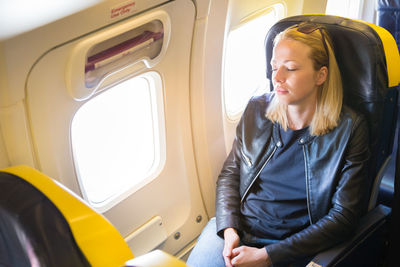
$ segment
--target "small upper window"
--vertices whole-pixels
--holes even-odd
[[[161,130],[163,129],[162,102],[161,84],[158,74],[154,74],[131,78],[111,88],[88,101],[78,110],[72,122],[71,133],[74,160],[80,186],[84,196],[90,204],[102,211],[106,210],[114,204],[128,195],[130,191],[134,190],[154,176],[156,171],[161,168],[163,155],[163,135]]]
[[[275,5],[274,8],[269,9],[269,12],[240,24],[229,32],[225,50],[223,87],[225,112],[229,120],[233,121],[237,121],[240,117],[249,99],[253,96],[265,93],[269,88],[269,84],[266,77],[266,68],[265,47],[264,43],[266,34],[272,25],[282,16],[283,8],[281,5]]]
[[[326,10],[326,14],[330,15],[334,15],[355,19],[360,19],[362,14],[362,12],[363,0],[328,0],[327,3]]]

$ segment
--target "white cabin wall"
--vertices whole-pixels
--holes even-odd
[[[3,49],[2,43],[0,43],[0,99],[4,98],[3,97],[2,92],[6,91],[1,89],[3,88],[7,88],[6,65],[5,67],[5,65]],[[9,166],[10,164],[3,137],[2,124],[0,120],[0,168],[4,168]]]
[[[221,90],[221,77],[223,46],[225,30],[225,24],[228,4],[228,0],[207,0],[205,1],[197,1],[197,5],[208,5],[208,10],[201,15],[196,20],[193,44],[192,48],[191,71],[191,80],[190,84],[192,129],[197,168],[204,204],[209,217],[214,216],[215,210],[215,182],[226,154],[223,135],[223,123],[220,114],[222,109]]]
[[[87,3],[81,3],[70,9],[64,8],[67,2],[51,2],[51,9],[40,7],[39,12],[30,17],[33,11],[26,5],[19,6],[19,14],[28,14],[24,16],[0,16],[0,67],[0,119],[2,142],[5,147],[0,154],[7,154],[0,157],[9,159],[8,165],[26,164],[41,170],[40,162],[35,155],[35,146],[30,131],[30,120],[26,113],[26,91],[25,84],[31,69],[42,56],[58,46],[110,24],[123,20],[166,1],[167,0],[151,0],[136,2],[136,7],[134,11],[126,16],[122,16],[115,19],[110,19],[110,9],[127,1],[121,0],[94,0]],[[5,2],[0,4],[0,14],[6,11]],[[49,16],[45,22],[40,22],[37,16]],[[1,30],[6,25],[4,21],[7,17],[7,26],[13,30]],[[53,17],[54,9],[57,15]]]
[[[0,105],[1,107],[2,98],[3,100],[6,96],[6,92],[8,87],[7,76],[7,69],[5,59],[4,50],[4,46],[2,42],[0,40]]]
[[[10,165],[10,164],[6,150],[5,143],[4,145],[4,140],[1,133],[2,132],[2,128],[0,124],[0,169],[3,168],[9,167]]]
[[[313,0],[304,0],[302,9],[301,14],[325,14],[327,0],[321,0],[317,1]]]
[[[4,143],[2,139],[0,139],[0,151],[1,149],[0,158],[0,169],[3,168],[9,167],[9,161],[6,153],[3,152],[5,152],[5,148]]]
[[[377,1],[375,0],[364,0],[363,2],[363,6],[361,14],[361,19],[368,22],[375,24],[377,23],[377,19],[376,12]]]

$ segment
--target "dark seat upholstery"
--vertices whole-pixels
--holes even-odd
[[[398,47],[400,47],[400,0],[377,0],[377,24],[382,27],[388,30],[394,37]],[[394,181],[395,167],[396,149],[394,149],[392,156],[392,160],[390,162],[387,170],[382,180],[379,195],[378,202],[388,206],[392,206],[392,203],[394,191]],[[395,140],[394,147],[397,148],[398,144],[397,140]],[[400,122],[400,118],[398,115],[397,120],[398,126]]]
[[[0,172],[0,253],[0,266],[32,266],[35,261],[41,266],[90,266],[86,258],[77,245],[67,222],[56,206],[41,192],[24,180],[8,173]]]
[[[108,220],[88,206],[82,199],[56,181],[34,169],[27,166],[16,166],[0,170],[0,266],[117,266],[121,266],[128,260],[133,258],[132,253],[121,235],[111,224]]]
[[[378,20],[377,24],[386,29],[393,35],[399,48],[400,46],[400,0],[377,0],[377,16]]]
[[[266,58],[268,64],[271,61],[273,44],[273,40],[278,33],[290,26],[306,21],[313,22],[324,26],[331,36],[337,61],[341,72],[344,92],[344,103],[363,114],[367,120],[369,128],[371,158],[369,164],[369,174],[367,178],[371,185],[371,195],[365,196],[365,211],[374,209],[382,171],[385,166],[392,151],[396,125],[397,93],[397,85],[400,79],[397,72],[400,66],[400,58],[395,54],[391,60],[387,58],[385,52],[389,47],[391,52],[395,46],[393,38],[384,30],[376,26],[341,17],[321,15],[303,15],[286,18],[275,24],[268,33],[266,39]],[[378,226],[386,223],[389,209],[380,206],[373,214],[363,219],[361,223],[363,229],[358,229],[356,234],[348,239],[354,244],[365,238],[364,232],[365,228],[370,233]],[[343,244],[334,252],[325,252],[315,258],[312,266],[332,266],[340,261],[346,262],[343,257],[350,248],[348,244]],[[271,80],[271,65],[267,64],[267,76]],[[376,262],[377,258],[372,259],[365,257],[367,263],[373,264],[371,260]],[[350,266],[348,260],[343,266]]]
[[[387,256],[385,260],[385,266],[394,266],[399,263],[397,257],[399,242],[400,244],[400,230],[398,226],[400,223],[400,172],[399,168],[400,164],[399,146],[400,142],[399,127],[400,129],[400,116],[397,117],[397,137],[395,141],[394,148],[388,170],[384,175],[380,189],[378,202],[392,207],[392,212],[390,225]],[[394,37],[399,48],[400,48],[400,0],[377,0],[377,24],[388,30]]]
[[[382,27],[388,30],[394,37],[398,47],[400,47],[400,0],[377,0],[377,24]],[[396,155],[393,154],[386,171],[383,177],[379,192],[378,202],[388,206],[392,206],[392,202],[394,191],[394,175],[396,163],[395,162]],[[397,148],[398,144],[396,139],[393,147]],[[397,119],[397,125],[400,121],[399,115]],[[396,153],[396,149],[395,150],[391,153]]]

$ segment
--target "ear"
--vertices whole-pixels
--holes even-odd
[[[316,79],[316,83],[318,86],[323,84],[326,80],[328,75],[328,68],[326,66],[322,66],[324,67],[321,67],[317,74]]]

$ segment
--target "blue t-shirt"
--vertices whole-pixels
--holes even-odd
[[[289,130],[285,131],[280,128],[280,133],[282,142],[282,146],[278,147],[271,159],[265,166],[251,188],[241,207],[243,229],[250,234],[260,237],[275,240],[281,240],[303,229],[309,225],[309,219],[307,205],[305,172],[303,150],[300,140],[308,130],[308,127],[300,130]]]

